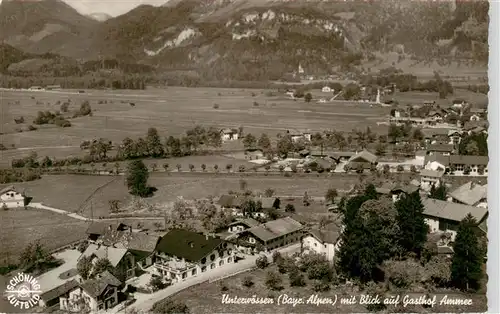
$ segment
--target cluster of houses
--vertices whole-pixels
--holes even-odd
[[[462,126],[460,121],[467,120],[473,122],[487,120],[487,109],[479,108],[474,108],[466,101],[461,99],[457,99],[453,101],[451,106],[446,108],[441,107],[433,101],[426,101],[423,105],[403,106],[399,106],[391,111],[389,119],[389,123],[399,125],[408,124],[408,123],[414,126],[434,126],[439,124],[443,124],[448,116],[460,117],[457,122],[458,127]]]
[[[217,203],[221,209],[230,210],[237,214],[233,222],[213,233],[202,233],[181,229],[174,229],[161,233],[151,233],[146,230],[137,230],[123,223],[93,223],[87,230],[87,240],[88,245],[79,258],[87,258],[95,265],[100,259],[107,258],[113,270],[107,271],[89,280],[82,280],[79,276],[41,295],[40,306],[58,306],[61,310],[72,311],[86,309],[95,311],[108,309],[119,304],[120,292],[135,278],[146,272],[154,274],[170,284],[175,284],[236,262],[240,259],[263,252],[268,252],[294,244],[300,244],[301,252],[308,253],[312,252],[324,255],[332,263],[341,245],[342,226],[338,221],[322,225],[304,224],[288,216],[273,220],[261,219],[265,216],[241,215],[241,199],[232,195],[222,195]],[[436,244],[438,254],[449,256],[453,253],[450,243],[454,241],[460,221],[470,213],[476,218],[478,230],[487,234],[486,220],[488,216],[487,185],[482,185],[471,181],[449,192],[446,201],[428,198],[417,181],[404,185],[388,183],[375,189],[378,194],[388,196],[395,202],[403,195],[419,191],[422,196],[425,220],[429,227],[429,240]],[[275,208],[277,198],[256,198],[263,208]]]

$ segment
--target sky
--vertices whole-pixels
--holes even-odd
[[[74,8],[81,13],[85,15],[95,13],[105,13],[110,15],[114,17],[125,13],[142,4],[148,4],[157,6],[162,5],[169,1],[165,0],[62,0]]]

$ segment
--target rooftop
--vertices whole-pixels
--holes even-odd
[[[450,162],[450,156],[445,156],[441,154],[432,154],[434,155],[429,155],[425,156],[424,163],[424,165],[426,165],[430,162],[434,162],[434,161],[439,163],[445,167],[449,166]]]
[[[125,255],[127,253],[127,249],[123,248],[119,248],[111,247],[103,245],[98,245],[91,243],[84,252],[81,256],[87,256],[85,257],[94,256],[100,259],[104,258],[108,259],[113,267],[116,267]]]
[[[450,144],[431,144],[427,146],[427,151],[448,152],[451,153],[454,149],[454,145]]]
[[[434,217],[441,218],[453,221],[459,222],[463,219],[470,213],[476,220],[479,224],[488,212],[488,209],[484,208],[466,205],[450,202],[428,198],[422,198],[422,203],[424,206],[424,215]]]
[[[464,155],[450,155],[450,164],[454,164],[473,165],[482,165],[486,166],[487,165],[489,160],[488,156],[484,156]]]
[[[251,228],[247,231],[264,241],[268,241],[293,232],[301,230],[304,227],[300,223],[293,219],[289,217],[286,217],[268,222]]]
[[[444,175],[445,171],[445,170],[438,171],[426,169],[422,169],[420,173],[421,176],[423,177],[427,177],[440,178]]]
[[[335,244],[338,240],[340,237],[341,233],[341,229],[338,225],[334,223],[331,223],[326,226],[320,229],[319,227],[317,228],[313,228],[308,232],[313,236],[319,241],[323,243]]]
[[[80,285],[79,284],[74,278],[73,280],[65,282],[65,283],[55,288],[45,292],[40,296],[42,300],[46,303],[49,301],[53,300],[69,292]]]
[[[256,220],[252,218],[246,218],[242,219],[238,219],[227,226],[237,225],[238,224],[243,224],[250,228],[253,227],[258,226],[260,223]]]
[[[10,191],[16,191],[14,186],[12,185],[10,185],[0,190],[0,195]]]
[[[371,163],[375,163],[377,160],[377,156],[366,150],[363,150],[350,158],[348,162],[352,162],[359,158],[363,159]]]
[[[474,184],[476,183],[470,181],[454,190],[449,193],[449,196],[458,201],[467,205],[474,206],[483,199],[487,198],[487,185]]]
[[[213,237],[182,229],[172,229],[161,239],[156,249],[159,252],[165,253],[170,256],[175,256],[179,258],[183,258],[188,261],[197,262],[220,246],[224,241],[218,238]]]
[[[98,278],[86,281],[81,284],[82,289],[86,291],[89,295],[95,298],[101,295],[109,285],[118,287],[122,284],[118,279],[109,272],[105,271]]]

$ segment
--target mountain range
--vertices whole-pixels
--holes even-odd
[[[358,65],[364,60],[372,60],[378,55],[393,53],[416,60],[447,59],[486,64],[488,56],[488,1],[427,2],[417,1],[357,1],[313,0],[171,0],[161,7],[142,5],[123,15],[113,18],[99,14],[84,16],[60,0],[22,1],[4,1],[0,4],[0,39],[11,48],[4,48],[12,53],[12,47],[29,54],[55,54],[80,61],[108,59],[115,59],[121,62],[146,64],[163,71],[181,71],[192,70],[217,80],[229,79],[254,80],[276,78],[297,68],[299,63],[311,73],[329,72],[335,66],[347,67]],[[14,56],[13,61],[23,60]]]

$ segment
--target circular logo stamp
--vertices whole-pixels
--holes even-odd
[[[5,292],[8,300],[10,304],[21,309],[28,309],[37,306],[39,302],[41,293],[40,286],[36,278],[30,275],[22,273],[19,273],[9,281]]]

